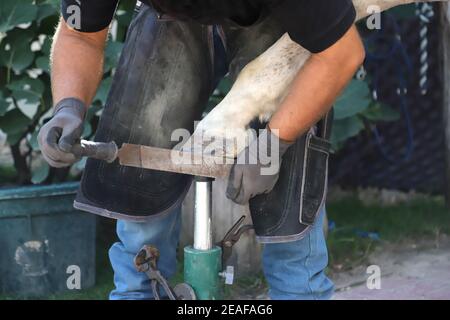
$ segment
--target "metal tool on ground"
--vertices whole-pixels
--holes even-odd
[[[121,165],[134,167],[192,175],[195,176],[215,178],[227,178],[231,169],[233,163],[229,158],[207,155],[175,150],[152,147],[125,143],[119,148],[115,142],[110,142],[106,143],[81,140],[80,144],[75,145],[72,150],[74,154],[80,157],[88,157],[109,162],[110,163],[118,159]]]
[[[135,257],[134,262],[137,271],[141,272],[145,272],[151,281],[151,285],[153,293],[153,295],[156,300],[160,300],[160,290],[162,286],[162,288],[170,300],[177,300],[177,297],[174,291],[170,286],[166,279],[162,276],[160,272],[157,268],[157,262],[160,256],[159,251],[155,246],[146,245],[141,249]]]
[[[223,239],[223,240],[216,244],[222,248],[222,265],[226,265],[226,261],[227,262],[231,256],[233,247],[239,240],[244,233],[254,228],[253,225],[242,225],[246,217],[247,216],[242,216],[232,227],[226,234]]]
[[[196,296],[194,291],[190,286],[185,283],[181,283],[172,288],[169,283],[157,268],[157,263],[160,255],[159,251],[156,247],[149,245],[145,245],[134,258],[134,263],[137,271],[146,273],[151,281],[151,285],[153,296],[156,300],[161,300],[161,288],[169,300],[195,300]]]
[[[78,156],[85,156],[113,163],[118,158],[121,165],[193,175],[195,176],[194,236],[194,244],[184,248],[184,282],[172,288],[157,267],[159,252],[154,246],[145,246],[139,251],[134,260],[135,265],[138,271],[146,273],[151,281],[151,286],[155,299],[161,299],[161,288],[170,300],[212,300],[221,299],[222,295],[221,277],[225,279],[225,284],[231,285],[234,280],[234,270],[233,266],[227,266],[225,270],[222,269],[231,254],[231,249],[245,231],[250,230],[253,226],[246,225],[242,226],[245,216],[241,217],[227,233],[222,241],[217,244],[213,243],[212,220],[212,186],[213,178],[227,178],[232,164],[227,163],[223,158],[210,156],[202,156],[199,162],[198,156],[191,153],[129,144],[125,144],[119,149],[114,142],[107,143],[91,142],[83,140],[71,150]],[[173,161],[173,152],[177,152],[176,156],[185,159],[197,159],[194,163],[184,162],[178,163]]]

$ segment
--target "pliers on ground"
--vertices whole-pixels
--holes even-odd
[[[149,278],[151,282],[151,286],[152,290],[155,300],[161,300],[160,291],[161,286],[167,296],[171,300],[177,300],[177,297],[173,290],[166,279],[162,276],[161,272],[157,268],[157,262],[160,256],[159,251],[156,247],[152,246],[146,245],[137,254],[134,259],[134,263],[137,271],[141,272],[145,272]]]
[[[244,221],[246,216],[242,216],[232,227],[226,234],[222,240],[217,245],[222,248],[222,266],[224,266],[231,255],[233,246],[238,242],[243,233],[254,228],[253,225],[242,225]]]

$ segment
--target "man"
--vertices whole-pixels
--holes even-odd
[[[250,165],[238,164],[233,167],[228,181],[227,196],[239,204],[249,203],[258,238],[264,244],[263,266],[272,299],[327,299],[332,295],[333,285],[324,273],[327,263],[327,251],[322,229],[328,153],[327,132],[319,138],[316,123],[323,117],[364,59],[364,49],[354,23],[355,11],[351,0],[148,0],[138,5],[128,35],[96,136],[96,141],[115,141],[119,144],[126,142],[172,149],[175,144],[170,138],[172,131],[179,128],[192,130],[194,121],[200,119],[203,109],[218,80],[228,71],[231,78],[235,78],[245,65],[267,49],[286,32],[297,42],[313,53],[296,77],[288,94],[268,123],[266,129],[253,144],[270,152],[284,161],[277,173],[269,175],[260,174],[264,166],[259,160]],[[180,226],[180,205],[192,179],[183,175],[136,169],[89,159],[86,166],[76,204],[80,209],[118,219],[117,230],[120,241],[112,246],[109,253],[114,272],[115,290],[110,294],[111,299],[152,299],[149,280],[133,268],[133,257],[144,244],[155,244],[161,251],[159,266],[164,276],[169,277],[175,272],[176,250]],[[92,101],[102,76],[103,54],[109,26],[118,0],[77,1],[62,0],[62,20],[55,34],[52,52],[52,89],[55,106],[54,116],[40,131],[39,140],[44,157],[54,167],[68,166],[78,159],[71,149],[80,138],[87,107]],[[269,140],[280,140],[278,150],[271,150]],[[244,158],[253,149],[247,148],[237,158]],[[81,18],[73,17],[76,8],[80,8]]]

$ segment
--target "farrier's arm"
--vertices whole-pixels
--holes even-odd
[[[91,103],[102,77],[104,51],[108,30],[107,28],[92,33],[80,32],[68,27],[66,23],[61,19],[54,38],[51,55],[51,79],[53,99],[55,105],[53,118],[41,127],[38,137],[38,142],[44,158],[52,167],[66,167],[77,161],[79,157],[71,151],[82,135],[85,115],[88,107]]]
[[[103,75],[103,68],[104,50],[108,32],[108,28],[100,31],[90,33],[77,31],[67,26],[63,19],[61,19],[54,37],[51,56],[51,77],[53,100],[57,102],[65,98],[72,97],[80,99],[87,107],[91,104]]]
[[[270,121],[269,126],[272,129],[278,129],[280,138],[287,141],[295,141],[297,137],[304,133],[324,116],[339,95],[351,79],[357,69],[362,63],[365,56],[365,52],[361,39],[355,26],[352,26],[343,37],[332,46],[324,51],[312,55],[296,77],[292,85],[290,92]]]
[[[319,53],[313,54],[295,78],[289,93],[269,123],[269,127],[274,135],[278,134],[281,139],[277,155],[281,156],[298,137],[321,119],[329,109],[333,102],[349,81],[364,59],[364,48],[355,26],[353,26],[332,46]],[[245,204],[252,198],[258,194],[270,192],[278,179],[277,170],[266,174],[262,171],[262,161],[254,165],[246,165],[247,148],[238,157],[238,163],[233,166],[229,177],[227,189],[227,197],[237,203]],[[251,144],[267,144],[267,137],[272,137],[271,134],[263,134]],[[252,150],[251,146],[247,150]]]

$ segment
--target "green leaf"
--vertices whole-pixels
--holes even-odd
[[[10,145],[16,144],[21,136],[26,132],[31,121],[28,117],[23,114],[17,107],[7,112],[4,116],[0,117],[0,129],[8,135],[7,139]]]
[[[225,77],[219,84],[217,88],[219,91],[221,95],[225,96],[231,89],[233,85],[232,81],[227,77]]]
[[[109,71],[117,65],[123,46],[123,43],[111,41],[109,41],[105,50],[105,55],[104,72],[108,72]]]
[[[49,57],[50,55],[51,48],[52,44],[52,40],[50,36],[48,34],[45,38],[41,48],[41,53],[45,56]]]
[[[86,116],[86,122],[91,122],[94,117],[95,117],[97,112],[102,109],[103,106],[96,104],[92,104],[89,108],[87,113]]]
[[[79,160],[79,161],[74,164],[73,165],[73,169],[74,167],[77,171],[81,171],[84,170],[86,164],[87,158],[88,157],[83,157],[83,158]]]
[[[31,65],[34,59],[34,54],[31,50],[31,40],[33,36],[31,30],[19,30],[17,29],[8,34],[7,38],[1,42],[0,53],[0,65],[2,65],[17,72],[21,72],[26,68]]]
[[[34,79],[32,78],[26,77],[19,80],[14,81],[7,85],[7,88],[13,91],[13,92],[18,91],[28,91],[36,95],[40,96],[43,94],[45,87],[44,83],[39,79],[38,78]]]
[[[37,15],[38,9],[36,5],[34,5],[32,0],[0,0],[0,32],[6,32],[11,30],[19,24],[31,22],[35,20]]]
[[[10,63],[9,67],[13,69],[14,71],[19,72],[23,71],[24,70],[31,65],[34,59],[34,53],[31,51],[29,43],[23,43],[23,44],[17,47],[12,50],[13,54],[10,57]]]
[[[213,95],[214,96],[211,96],[204,111],[204,112],[208,113],[214,109],[223,99],[221,96],[217,96]]]
[[[377,102],[372,104],[371,105],[367,110],[365,110],[362,114],[362,116],[368,120],[375,122],[380,121],[394,121],[399,119],[400,118],[400,114],[399,112],[384,104]]]
[[[126,12],[133,11],[135,7],[136,1],[134,0],[121,0],[118,6],[118,10],[122,10]]]
[[[26,43],[31,43],[32,39],[34,39],[36,35],[35,34],[33,29],[32,28],[26,29],[22,29],[16,28],[7,33],[7,37],[2,41],[2,45],[4,44],[8,44],[12,47],[14,47],[18,46],[23,43],[28,42]]]
[[[37,58],[35,63],[37,68],[38,68],[44,71],[45,72],[50,73],[50,63],[49,56],[42,56]]]
[[[35,79],[27,77],[10,83],[10,84],[6,87],[12,91],[12,95],[15,99],[17,103],[18,108],[27,116],[31,119],[34,117],[38,109],[41,104],[43,95],[45,89],[45,85],[39,78]]]
[[[356,80],[352,80],[345,90],[343,94],[338,98],[334,106],[334,112],[335,119],[340,120],[346,118],[351,117],[367,109],[371,102],[370,91],[367,83],[363,81]]]
[[[37,138],[39,133],[38,129],[37,131],[36,129],[30,136],[28,139],[28,142],[32,149],[32,150],[37,151],[41,150],[40,149],[40,146],[39,146]]]
[[[100,101],[100,103],[104,106],[106,103],[107,96],[109,92],[109,89],[111,85],[112,81],[112,77],[108,77],[102,81],[99,87],[96,95],[93,101]]]
[[[364,123],[359,117],[355,116],[354,117],[342,119],[343,120],[335,120],[333,123],[333,128],[332,130],[331,143],[336,150],[338,145],[344,142],[348,139],[357,135],[364,129]]]
[[[41,1],[46,4],[50,4],[57,9],[59,8],[61,0],[43,0],[45,1]]]
[[[51,4],[43,4],[38,6],[36,21],[39,23],[44,19],[50,16],[54,15],[58,13],[57,9]]]
[[[122,26],[129,26],[130,23],[132,19],[133,13],[133,9],[128,9],[121,14],[116,16],[117,22]]]
[[[88,122],[86,122],[84,126],[83,132],[82,135],[83,138],[89,138],[92,133],[92,127],[90,123]]]
[[[43,162],[40,166],[33,170],[31,180],[33,184],[38,184],[44,182],[47,177],[48,177],[49,173],[49,165],[45,162]]]
[[[8,106],[9,108],[9,103],[7,102],[5,96],[4,98],[3,92],[0,91],[0,116],[2,116],[6,113]]]
[[[6,87],[11,90],[13,97],[22,105],[25,101],[28,107],[34,108],[34,112],[30,112],[35,113],[36,109],[41,103],[42,96],[44,92],[45,86],[43,82],[39,79],[25,78],[11,83]],[[30,113],[28,111],[24,110],[25,115]]]

